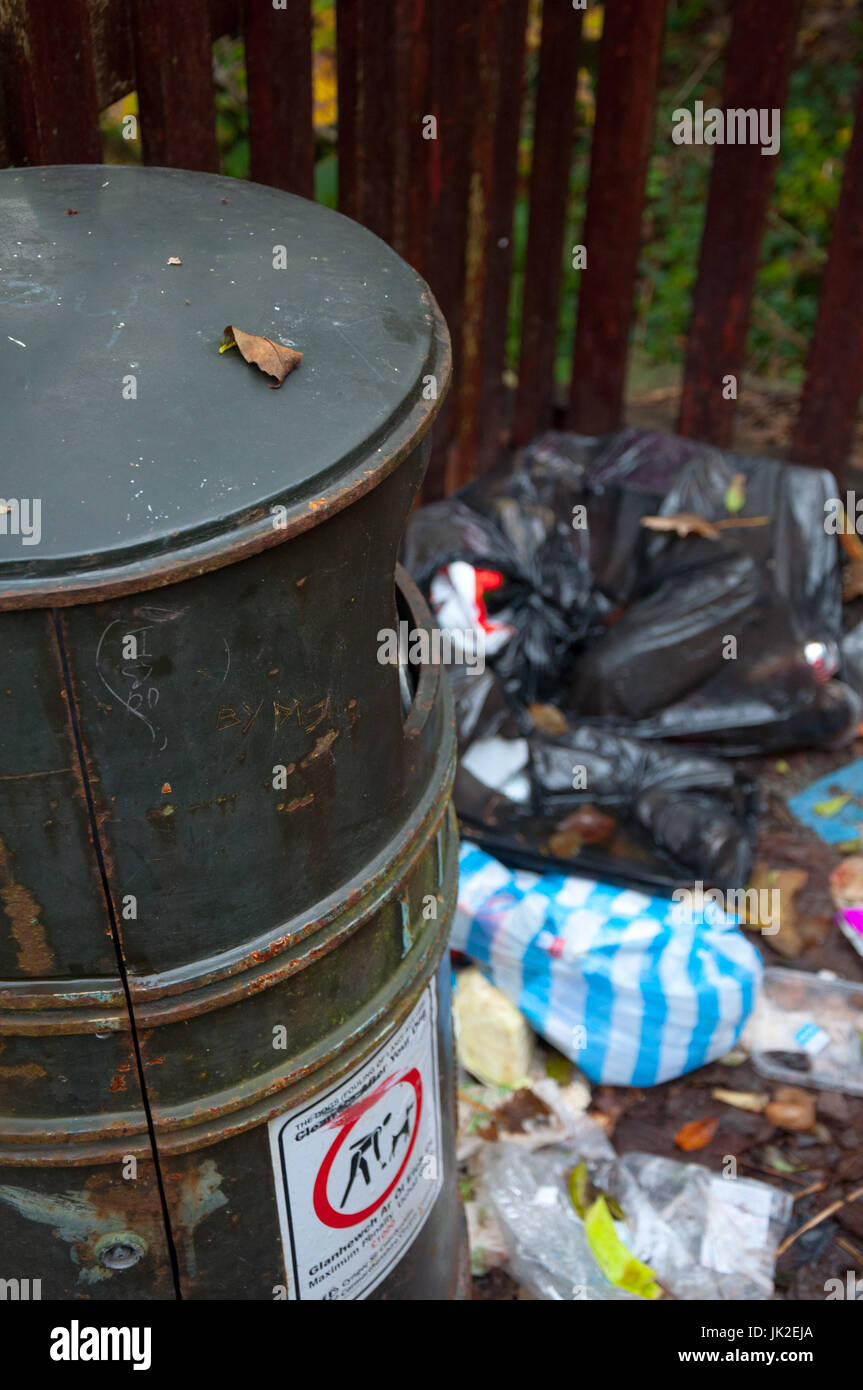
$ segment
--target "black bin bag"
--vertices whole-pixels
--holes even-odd
[[[852,738],[863,715],[863,700],[835,676],[842,634],[840,569],[836,538],[824,528],[825,504],[838,490],[830,473],[732,454],[677,437],[628,429],[600,439],[550,432],[452,498],[421,510],[410,519],[402,558],[434,605],[435,579],[457,560],[500,577],[478,621],[505,626],[510,638],[489,654],[482,674],[451,667],[462,758],[481,750],[484,781],[460,766],[454,795],[464,831],[511,865],[583,873],[660,890],[699,880],[720,887],[745,887],[751,867],[757,808],[754,784],[729,759],[804,746],[838,746]],[[579,807],[601,812],[614,826],[600,839],[580,839]],[[505,741],[516,740],[524,776],[494,776],[495,756],[510,769],[513,750]],[[575,767],[585,768],[586,785],[572,785]],[[555,707],[551,727],[537,702]]]

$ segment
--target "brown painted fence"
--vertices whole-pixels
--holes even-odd
[[[453,331],[457,381],[440,423],[425,495],[439,497],[548,425],[552,419],[554,358],[565,246],[582,12],[571,0],[543,0],[517,390],[506,389],[503,374],[511,272],[518,143],[523,111],[528,0],[337,0],[339,206],[386,239],[427,277]],[[243,35],[247,60],[252,178],[307,196],[313,191],[312,0],[143,0],[0,0],[0,164],[100,161],[99,112],[129,91],[138,91],[143,162],[205,170],[218,168],[211,43],[223,34]],[[621,423],[666,0],[605,0],[588,193],[581,234],[589,265],[582,276],[566,424],[588,433]],[[687,347],[679,427],[683,433],[723,445],[730,441],[735,403],[722,392],[723,378],[742,374],[751,301],[776,163],[753,145],[716,145]],[[850,450],[863,382],[863,88],[861,93],[790,456],[841,473]],[[746,109],[784,106],[803,0],[733,0],[722,104]]]

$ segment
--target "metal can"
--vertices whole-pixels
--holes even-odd
[[[454,1298],[465,1283],[465,1240],[454,1175],[452,1056],[445,947],[457,876],[455,825],[449,803],[455,744],[446,679],[430,661],[401,671],[386,642],[401,622],[428,631],[429,614],[395,554],[428,458],[430,425],[450,378],[447,330],[426,285],[379,239],[330,210],[261,185],[174,170],[73,166],[0,172],[7,251],[0,275],[6,341],[0,360],[7,457],[0,513],[0,1238],[5,1280],[40,1281],[42,1298]],[[302,362],[280,387],[220,344],[225,324],[303,351]]]

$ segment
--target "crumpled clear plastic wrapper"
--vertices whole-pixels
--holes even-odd
[[[570,1143],[530,1152],[506,1142],[488,1146],[484,1155],[483,1190],[503,1236],[511,1276],[533,1296],[543,1300],[632,1301],[639,1297],[612,1284],[600,1269],[568,1190],[568,1175],[584,1159],[593,1182],[618,1200],[626,1219],[616,1223],[618,1235],[630,1252],[649,1267],[668,1294],[683,1300],[766,1300],[772,1296],[776,1252],[792,1210],[791,1196],[761,1181],[739,1178],[725,1178],[701,1166],[640,1153],[617,1157],[601,1129],[586,1117]]]

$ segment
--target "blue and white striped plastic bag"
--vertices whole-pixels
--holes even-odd
[[[674,901],[581,878],[510,870],[472,844],[462,844],[460,860],[459,902],[450,945],[475,961],[494,984],[522,1011],[534,1028],[596,1083],[645,1086],[675,1078],[727,1053],[733,1047],[754,1005],[764,968],[758,952],[737,927],[735,919],[709,902],[700,914]]]

